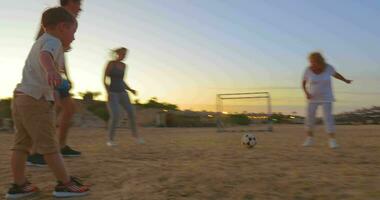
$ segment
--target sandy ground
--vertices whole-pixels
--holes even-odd
[[[70,144],[84,152],[82,157],[65,159],[71,173],[82,178],[92,186],[92,195],[79,199],[142,200],[190,199],[197,200],[207,199],[214,200],[226,199],[233,200],[259,200],[286,199],[293,200],[310,199],[317,200],[339,199],[376,200],[380,199],[380,126],[338,126],[338,138],[341,148],[337,150],[330,150],[327,145],[327,136],[322,132],[316,136],[317,144],[309,149],[301,147],[303,140],[303,126],[275,126],[275,133],[255,133],[259,144],[253,149],[243,148],[240,144],[241,133],[216,133],[214,129],[183,129],[145,128],[140,130],[148,142],[144,145],[137,145],[125,131],[120,129],[118,137],[120,146],[111,149],[105,145],[105,129],[72,129]],[[12,143],[12,134],[0,133],[0,196],[2,200],[11,180],[9,165],[10,147]],[[42,189],[42,193],[32,199],[52,199],[51,192],[56,182],[47,168],[28,167],[28,178]]]

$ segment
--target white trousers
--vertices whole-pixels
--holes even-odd
[[[335,132],[335,125],[334,118],[332,112],[332,102],[323,102],[321,103],[309,102],[307,106],[307,116],[305,122],[306,130],[309,131],[313,131],[315,126],[316,112],[319,106],[322,106],[323,110],[323,119],[325,127],[326,132],[330,134]]]

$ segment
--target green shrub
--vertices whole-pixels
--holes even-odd
[[[0,118],[11,118],[11,98],[7,99],[4,99],[0,100]]]
[[[248,125],[250,124],[250,120],[248,116],[243,114],[233,114],[229,115],[229,120],[232,124],[243,125]]]
[[[158,102],[157,98],[153,98],[155,97],[151,98],[147,103],[144,104],[140,104],[138,101],[139,105],[140,105],[144,108],[155,108],[159,109],[172,110],[176,111],[179,110],[177,105],[168,103],[160,102]]]
[[[89,111],[98,117],[104,120],[104,121],[108,121],[109,117],[109,115],[106,103],[107,102],[97,101],[95,102],[94,102],[86,108],[89,110]]]

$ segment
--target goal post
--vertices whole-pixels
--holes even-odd
[[[265,131],[272,132],[273,128],[271,116],[272,116],[272,100],[269,92],[252,92],[248,93],[236,93],[216,94],[216,113],[217,111],[216,120],[217,130],[220,132],[234,132]],[[235,103],[238,101],[245,101],[245,105],[234,105],[243,107],[245,111],[241,112],[236,110],[231,113],[227,111],[226,107],[228,103]],[[260,99],[263,105],[264,103],[265,111],[258,112],[254,110],[254,104]]]

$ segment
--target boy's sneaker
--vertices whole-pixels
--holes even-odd
[[[53,192],[53,196],[59,198],[77,197],[82,196],[88,195],[90,190],[88,186],[83,185],[83,184],[80,179],[79,179],[75,177],[70,177],[70,182],[65,184],[59,181],[56,187],[55,186],[55,191]]]
[[[339,146],[336,141],[335,139],[330,139],[329,142],[329,147],[333,149],[335,149],[339,147]]]
[[[5,197],[6,199],[10,199],[10,200],[14,199],[18,199],[28,197],[33,195],[39,192],[39,189],[31,184],[31,183],[27,181],[24,185],[20,186],[16,184],[12,184],[11,188],[8,191]]]
[[[313,145],[314,143],[314,141],[312,137],[307,137],[307,138],[303,144],[304,147],[308,147]]]
[[[81,156],[81,152],[74,150],[67,145],[65,147],[61,149],[61,152],[62,156],[67,157],[77,157]]]
[[[29,166],[38,166],[42,167],[46,166],[46,163],[42,154],[32,154],[34,155],[29,155],[27,158],[27,163],[25,163]]]

